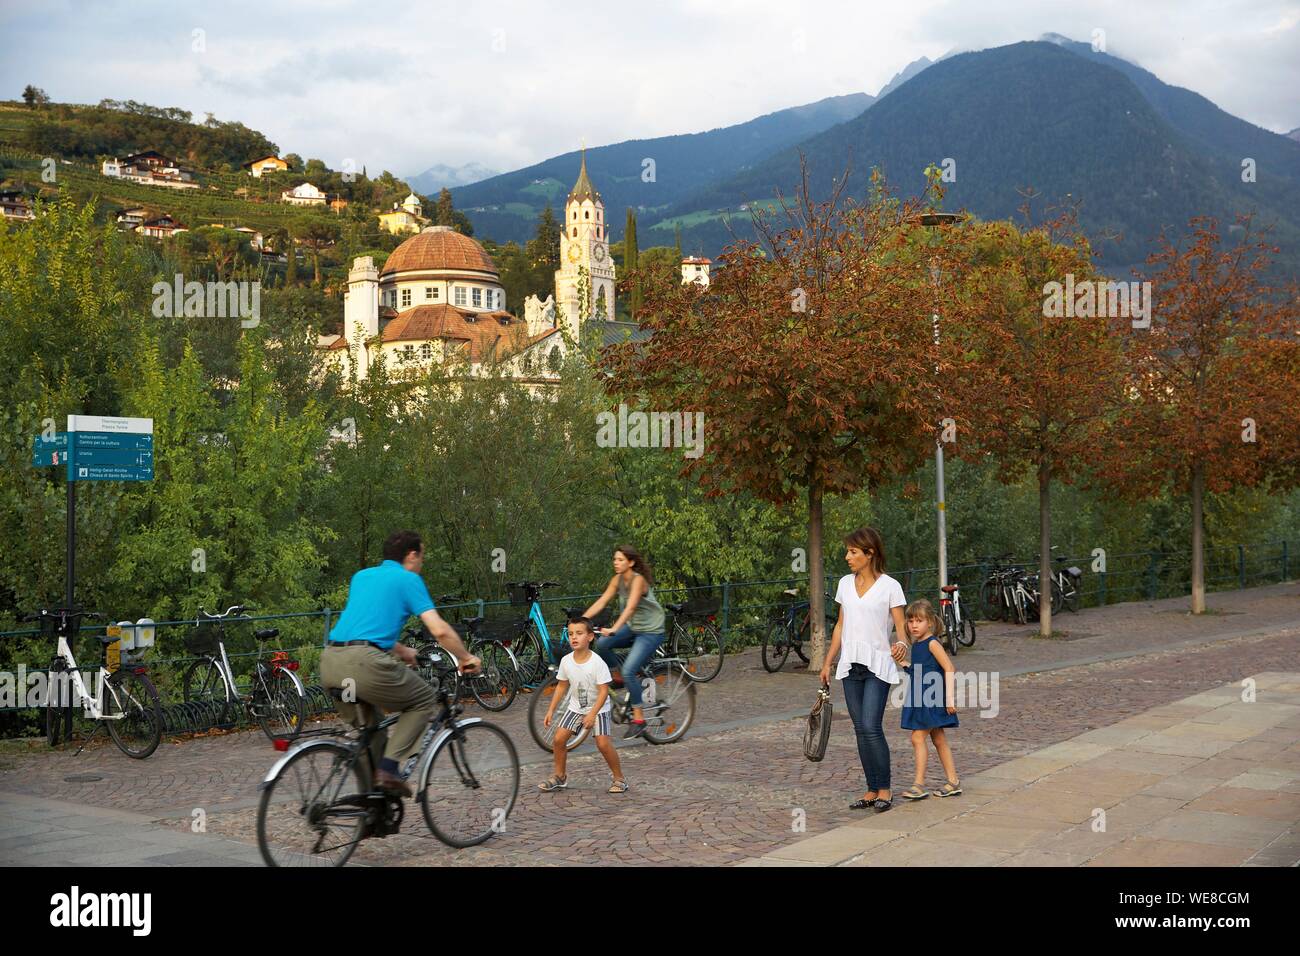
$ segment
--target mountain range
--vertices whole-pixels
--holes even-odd
[[[751,235],[748,206],[797,189],[801,155],[807,159],[814,194],[826,195],[836,177],[850,170],[849,193],[863,195],[872,167],[882,168],[892,188],[907,196],[922,192],[924,166],[950,159],[956,180],[947,184],[946,206],[993,218],[1014,217],[1032,191],[1031,215],[1039,217],[1058,202],[1073,204],[1107,267],[1124,268],[1141,262],[1162,228],[1178,233],[1192,215],[1213,214],[1228,226],[1237,212],[1254,212],[1284,251],[1280,260],[1291,274],[1300,274],[1300,142],[1233,117],[1197,93],[1167,84],[1136,64],[1052,33],[1041,39],[912,63],[874,97],[859,93],[785,110],[736,126],[685,136],[638,140],[587,150],[588,170],[604,197],[614,240],[621,238],[624,206],[637,207],[640,246],[671,244],[679,228],[684,252],[715,254],[736,235]],[[471,217],[477,234],[501,241],[527,239],[546,200],[559,206],[576,176],[578,156],[572,153],[452,191],[457,206]],[[656,158],[654,181],[642,182],[641,163],[645,157]]]
[[[466,185],[481,181],[498,175],[498,171],[490,169],[476,162],[472,162],[456,167],[443,164],[436,164],[422,172],[406,178],[407,183],[415,190],[427,196],[434,195],[444,188]]]

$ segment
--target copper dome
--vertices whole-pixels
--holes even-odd
[[[381,271],[381,277],[400,272],[440,270],[469,270],[489,273],[496,278],[498,272],[492,259],[476,241],[455,231],[447,226],[431,226],[403,242],[388,257]]]

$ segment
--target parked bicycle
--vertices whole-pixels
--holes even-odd
[[[510,646],[519,638],[521,622],[490,622],[481,617],[469,617],[451,624],[459,633],[469,652],[481,660],[479,673],[461,677],[460,682],[462,693],[466,691],[486,710],[497,712],[505,711],[514,700],[520,687],[519,667]],[[404,642],[422,654],[435,654],[439,646],[422,627],[414,626],[404,632]],[[416,668],[430,684],[436,680],[437,674],[429,668]]]
[[[1022,624],[1039,618],[1039,589],[1038,575],[1030,573],[1021,565],[1003,565],[999,563],[1011,557],[1009,553],[988,559],[993,565],[988,577],[982,585],[980,595],[980,607],[987,619],[1011,621]]]
[[[1070,565],[1068,557],[1053,555],[1054,568],[1052,574],[1052,615],[1059,613],[1064,608],[1077,613],[1081,591],[1080,586],[1083,573],[1079,567]],[[1052,546],[1050,550],[1055,551],[1056,547]]]
[[[281,739],[274,746],[288,752],[271,767],[261,784],[257,821],[258,847],[267,866],[344,866],[362,840],[398,833],[405,812],[402,798],[373,787],[383,732],[401,717],[398,713],[376,720],[377,710],[363,701],[356,702],[368,716],[363,730],[329,728],[305,732],[294,746]],[[520,768],[516,749],[505,731],[479,718],[461,718],[460,688],[455,665],[442,650],[417,656],[417,667],[433,674],[441,710],[426,729],[419,751],[406,763],[426,825],[443,844],[456,848],[472,847],[503,831],[518,794]],[[331,696],[341,701],[341,690],[331,688]]]
[[[942,587],[941,610],[945,631],[944,644],[951,654],[956,655],[959,645],[969,647],[974,645],[976,637],[974,623],[961,607],[959,585],[951,584]]]
[[[73,608],[42,609],[21,618],[24,622],[38,622],[42,636],[56,639],[56,651],[49,668],[45,705],[46,734],[51,747],[73,740],[73,708],[80,702],[86,717],[96,722],[91,737],[103,726],[119,749],[130,758],[145,759],[154,752],[162,739],[163,715],[158,695],[143,665],[119,659],[116,669],[110,668],[109,649],[120,639],[114,627],[97,636],[101,646],[101,663],[94,675],[95,693],[91,694],[83,678],[71,647],[83,619],[105,620],[104,615]],[[89,741],[89,736],[78,749],[79,754]]]
[[[548,669],[558,666],[559,661],[567,650],[567,623],[558,624],[554,636],[545,620],[539,599],[545,589],[559,587],[559,582],[541,581],[522,581],[507,584],[511,606],[528,606],[527,616],[518,622],[518,637],[508,637],[512,646],[512,656],[518,669],[520,688],[535,688],[545,680]]]
[[[251,622],[244,614],[254,607],[236,604],[221,614],[211,614],[199,609],[194,632],[186,641],[187,650],[199,656],[186,670],[182,681],[183,700],[188,704],[196,704],[210,714],[215,726],[225,728],[235,724],[241,707],[256,721],[270,740],[291,739],[301,731],[307,712],[307,694],[297,674],[298,662],[283,651],[274,652],[268,660],[262,660],[263,644],[279,635],[277,628],[254,630],[258,653],[246,695],[238,686],[225,645],[225,627],[230,624]]]
[[[653,657],[645,664],[642,671],[643,711],[647,725],[643,735],[649,743],[659,745],[672,743],[682,738],[693,722],[696,710],[696,682],[686,670],[685,660],[672,657]],[[544,726],[544,717],[558,688],[557,667],[550,667],[547,678],[533,696],[529,706],[529,730],[535,741],[544,751],[553,752],[553,738],[560,721],[554,721],[550,727]],[[633,716],[627,690],[625,686],[611,688],[611,720],[617,724],[627,723]],[[569,739],[565,749],[572,751],[590,736],[590,728],[584,727]],[[556,713],[563,713],[568,705],[568,696],[576,691],[570,686],[566,695],[556,704]],[[624,674],[624,680],[638,678]]]
[[[782,595],[790,599],[790,603],[775,605],[761,647],[761,658],[764,669],[771,673],[779,672],[792,650],[806,665],[809,660],[805,649],[811,646],[811,607],[809,601],[798,601],[799,590],[794,587],[784,590]],[[828,638],[835,625],[837,616],[827,612],[825,618],[826,634]],[[827,595],[825,608],[833,607],[833,596]]]

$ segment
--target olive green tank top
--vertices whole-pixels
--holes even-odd
[[[662,633],[664,629],[665,614],[655,595],[651,586],[641,597],[627,625],[636,633]],[[627,608],[631,586],[620,577],[618,585],[618,592],[622,607]]]

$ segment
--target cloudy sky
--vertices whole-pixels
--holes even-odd
[[[188,108],[200,121],[207,112],[260,129],[282,149],[343,167],[343,160],[408,176],[435,164],[481,163],[496,170],[518,168],[578,146],[715,128],[830,95],[877,90],[917,57],[994,46],[1056,32],[1084,41],[1103,36],[1107,51],[1139,63],[1166,81],[1200,93],[1231,113],[1281,133],[1300,125],[1300,0],[1074,0],[896,0],[890,3],[751,0],[476,0],[472,3],[328,0],[197,3],[183,0],[0,0],[1,96],[16,99],[27,82],[44,88],[55,101],[96,102],[106,97]]]

